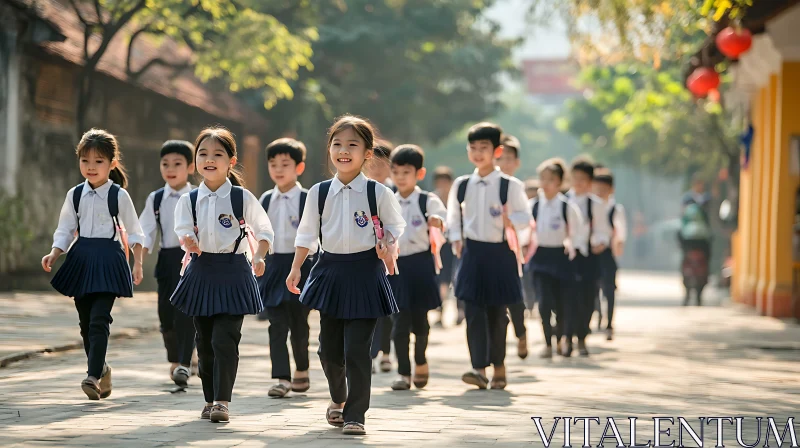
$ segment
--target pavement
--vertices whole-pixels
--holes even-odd
[[[312,313],[311,390],[279,400],[266,397],[271,384],[267,324],[246,318],[240,350],[241,360],[228,424],[214,424],[198,418],[203,402],[198,378],[192,378],[187,392],[173,393],[157,321],[155,298],[153,294],[138,294],[132,299],[121,299],[115,307],[108,361],[113,367],[115,390],[108,400],[89,402],[78,387],[85,375],[86,359],[82,350],[45,351],[78,341],[77,315],[70,300],[53,295],[20,294],[0,296],[0,358],[32,352],[0,369],[0,438],[4,447],[73,446],[101,447],[186,446],[243,447],[292,446],[315,447],[376,446],[394,447],[493,446],[510,447],[545,446],[531,417],[541,417],[548,436],[555,417],[599,417],[601,425],[591,424],[590,444],[597,446],[608,417],[615,418],[625,445],[630,443],[628,417],[638,417],[637,443],[654,440],[652,417],[684,417],[699,434],[698,417],[745,416],[743,437],[749,444],[766,436],[766,420],[758,432],[754,417],[774,417],[779,431],[800,407],[800,326],[793,322],[754,315],[751,310],[729,304],[723,292],[710,291],[702,307],[681,307],[681,283],[676,276],[637,272],[621,274],[614,342],[596,332],[588,338],[591,356],[543,360],[535,357],[542,344],[541,327],[533,317],[528,320],[531,355],[525,361],[516,357],[516,341],[509,328],[507,365],[509,385],[505,391],[476,390],[460,382],[460,376],[469,366],[464,326],[454,326],[452,304],[448,304],[445,329],[432,329],[429,348],[430,382],[426,389],[394,393],[389,387],[396,375],[379,373],[373,376],[371,407],[367,414],[367,436],[345,436],[325,423],[324,412],[329,398],[326,383],[315,353],[318,316]],[[583,423],[571,425],[571,446],[582,445]],[[672,429],[671,436],[661,435],[664,445],[677,438],[678,424],[662,423],[661,430]],[[737,446],[734,425],[723,424],[727,445]],[[704,425],[706,447],[716,443],[716,426]],[[555,429],[553,445],[564,446],[563,420]],[[685,445],[697,447],[683,432]]]

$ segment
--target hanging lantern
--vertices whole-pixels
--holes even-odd
[[[731,59],[737,59],[740,55],[749,50],[752,44],[752,34],[748,29],[735,26],[728,26],[717,34],[716,39],[716,46],[725,56]]]
[[[720,77],[712,68],[704,67],[699,67],[688,77],[686,85],[687,87],[696,97],[701,98],[707,96],[712,89],[716,89],[720,84]]]

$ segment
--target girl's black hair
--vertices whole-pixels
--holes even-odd
[[[538,174],[541,178],[541,173],[546,171],[550,172],[555,175],[561,179],[562,183],[565,182],[566,168],[566,163],[562,159],[558,158],[551,158],[541,163],[537,169]]]
[[[234,135],[228,129],[218,126],[206,128],[202,130],[195,141],[195,153],[199,150],[199,146],[207,139],[212,138],[221,144],[230,158],[237,157],[237,150]],[[228,178],[234,186],[245,186],[243,175],[236,166],[228,170]]]
[[[98,155],[111,161],[116,161],[116,167],[110,173],[109,178],[123,188],[127,188],[128,180],[124,165],[121,160],[121,154],[118,143],[115,136],[104,130],[92,128],[83,135],[76,149],[76,155],[80,158],[85,156],[92,151],[95,151]]]
[[[329,151],[335,135],[347,129],[351,129],[364,141],[366,151],[375,151],[376,142],[378,138],[378,134],[376,129],[370,122],[363,118],[356,116],[347,114],[338,118],[328,131],[326,151]],[[327,167],[331,157],[326,157],[326,165]],[[329,171],[332,171],[329,166]]]

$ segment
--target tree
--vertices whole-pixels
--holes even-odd
[[[83,66],[78,79],[78,102],[76,122],[79,135],[84,129],[84,121],[93,92],[94,73],[113,39],[128,39],[126,72],[133,82],[153,66],[166,66],[178,71],[191,68],[201,80],[221,79],[231,91],[260,88],[266,105],[271,106],[280,98],[291,98],[293,93],[288,81],[296,78],[301,67],[310,67],[311,43],[317,36],[314,27],[308,27],[292,33],[273,15],[265,12],[269,9],[290,9],[307,4],[308,0],[293,2],[277,0],[241,1],[225,0],[98,0],[89,1],[69,0],[84,29],[83,48]],[[135,45],[144,38],[168,38],[193,51],[185,57],[160,54],[138,67],[133,67],[131,54]]]

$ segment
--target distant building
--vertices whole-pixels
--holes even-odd
[[[559,59],[527,59],[523,61],[523,70],[527,97],[533,102],[547,108],[552,108],[554,112],[558,111],[566,99],[582,95],[582,90],[577,88],[575,83],[580,69],[576,61],[568,58]]]

